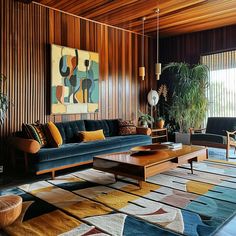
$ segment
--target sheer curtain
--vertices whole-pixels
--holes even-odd
[[[209,82],[208,80],[209,85],[207,91],[207,96],[209,101],[209,105],[207,115],[207,117],[236,117],[236,50],[230,51],[207,55],[201,57],[201,63],[207,65],[210,71],[209,78]]]

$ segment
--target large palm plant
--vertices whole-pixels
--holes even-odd
[[[173,98],[173,102],[170,108],[170,117],[174,119],[178,123],[180,132],[188,132],[190,127],[194,127],[199,128],[202,123],[204,119],[208,104],[208,101],[206,97],[206,92],[209,70],[206,65],[199,64],[191,66],[186,63],[179,63],[173,62],[166,65],[163,69],[163,71],[166,70],[170,71],[175,74],[175,78],[173,81],[174,85]]]

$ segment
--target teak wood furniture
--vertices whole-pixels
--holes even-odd
[[[132,149],[134,151],[142,151],[136,153],[128,152],[109,154],[105,155],[95,156],[93,160],[93,168],[99,170],[114,174],[116,179],[118,175],[124,176],[138,180],[139,187],[142,188],[142,181],[145,181],[149,177],[157,174],[177,167],[181,165],[186,163],[190,163],[191,168],[191,172],[193,172],[192,162],[205,160],[207,156],[207,148],[200,146],[196,146],[184,145],[182,149],[174,150],[169,150],[167,145],[153,144],[151,145],[143,146]]]
[[[231,147],[233,147],[236,151],[236,141],[235,137],[236,133],[236,118],[234,117],[209,117],[207,121],[207,124],[206,128],[200,129],[198,129],[190,128],[191,140],[191,144],[196,145],[200,145],[209,147],[220,148],[226,149],[226,160],[230,159],[229,158],[229,152]]]
[[[167,142],[168,140],[168,133],[167,128],[156,128],[151,129],[152,133],[151,134],[152,138],[152,142],[155,143],[161,141],[163,141]]]

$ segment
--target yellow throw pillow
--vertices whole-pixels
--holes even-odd
[[[50,146],[54,147],[58,147],[62,145],[63,142],[62,137],[58,129],[54,123],[52,122],[48,122],[46,126],[48,131],[47,134],[49,135],[47,135],[49,140]]]
[[[80,139],[82,142],[86,142],[100,140],[104,140],[105,138],[102,128],[101,130],[91,131],[80,131],[79,134]]]

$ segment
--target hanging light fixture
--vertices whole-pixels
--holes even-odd
[[[143,81],[145,78],[145,73],[144,58],[144,23],[146,19],[146,17],[143,17],[142,20],[142,65],[143,66],[139,67],[139,75],[142,79]]]
[[[157,61],[155,67],[155,71],[157,81],[158,80],[160,79],[161,71],[161,63],[159,63],[159,14],[160,10],[158,9],[157,9],[155,11],[157,15],[157,46],[156,44],[157,50]]]

